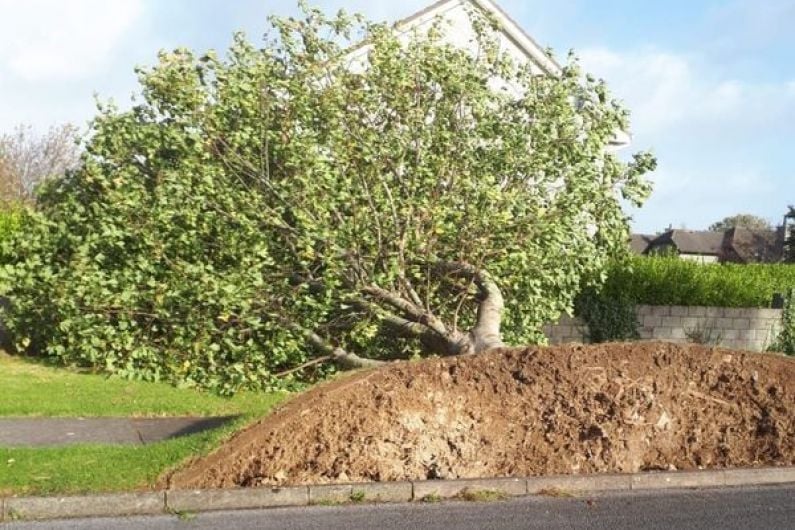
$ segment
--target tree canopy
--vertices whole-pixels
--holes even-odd
[[[445,44],[443,22],[403,40],[391,27],[341,13],[331,17],[307,7],[303,19],[275,19],[261,50],[238,34],[225,57],[179,49],[160,55],[156,66],[138,70],[142,97],[129,111],[103,104],[93,124],[80,169],[44,187],[35,211],[24,221],[25,233],[5,249],[16,257],[2,270],[12,305],[5,318],[20,348],[129,377],[168,380],[229,393],[240,388],[278,388],[337,367],[364,366],[375,360],[431,354],[446,355],[473,352],[502,344],[542,342],[541,324],[570,309],[581,284],[599,282],[609,258],[625,251],[629,228],[621,201],[641,204],[651,189],[643,175],[656,164],[649,153],[638,153],[627,163],[606,149],[617,130],[628,130],[628,112],[610,96],[604,83],[582,73],[573,57],[559,75],[540,76],[500,51],[493,22],[474,11],[471,18],[478,35],[475,53]]]
[[[726,217],[721,220],[716,222],[709,226],[708,230],[713,231],[724,231],[733,228],[742,228],[761,231],[766,230],[773,230],[773,225],[767,220],[761,217],[745,213],[738,214]]]

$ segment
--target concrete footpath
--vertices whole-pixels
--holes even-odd
[[[196,433],[219,427],[236,417],[233,416],[218,417],[117,418],[0,418],[0,447],[36,447],[66,445],[81,443],[116,444],[128,444],[141,445]]]
[[[777,485],[756,487],[663,491],[608,492],[570,497],[534,496],[516,497],[496,502],[464,502],[370,504],[227,511],[106,518],[52,520],[45,523],[20,521],[8,523],[7,530],[213,530],[219,529],[250,530],[402,530],[406,529],[441,530],[475,530],[490,529],[513,530],[567,530],[585,528],[592,530],[743,530],[759,528],[765,530],[792,528],[795,520],[795,485]]]
[[[320,485],[203,490],[165,490],[79,496],[29,497],[0,497],[0,522],[27,520],[169,514],[188,514],[200,512],[298,506],[413,502],[434,503],[444,499],[483,500],[504,499],[531,495],[560,498],[577,497],[596,493],[741,487],[795,483],[795,467],[772,467],[768,468],[605,474],[459,480],[443,480]]]

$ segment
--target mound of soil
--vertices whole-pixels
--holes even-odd
[[[474,356],[399,363],[320,386],[296,398],[234,438],[216,452],[187,466],[167,479],[169,487],[193,488],[498,476],[513,476],[795,464],[795,360],[776,356],[664,343],[634,343],[496,350]]]

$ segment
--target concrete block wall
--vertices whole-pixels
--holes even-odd
[[[576,317],[570,317],[567,315],[562,315],[557,323],[544,325],[543,331],[551,344],[561,344],[575,342],[580,343],[587,342],[588,332],[587,325],[580,319]]]
[[[639,332],[642,340],[661,340],[675,342],[698,342],[742,350],[763,351],[774,341],[780,329],[782,310],[778,309],[752,308],[729,308],[694,306],[659,306],[639,305],[636,309],[639,326]],[[551,344],[587,341],[587,326],[578,318],[563,316],[557,323],[545,326],[544,330]]]

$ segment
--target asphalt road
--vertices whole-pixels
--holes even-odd
[[[293,508],[206,513],[193,515],[90,519],[47,522],[7,522],[3,530],[77,529],[86,530],[127,529],[156,530],[243,529],[292,529],[343,530],[364,529],[393,530],[410,528],[479,530],[484,529],[562,529],[580,528],[617,530],[624,529],[747,529],[762,528],[766,530],[795,528],[795,483],[785,486],[704,490],[682,490],[667,493],[658,491],[595,495],[572,498],[530,497],[487,503],[463,502],[444,502],[436,504],[410,504]]]

